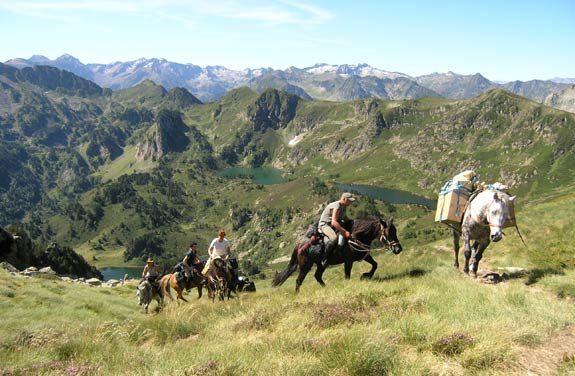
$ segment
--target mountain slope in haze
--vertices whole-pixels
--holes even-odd
[[[488,80],[479,73],[472,75],[461,75],[451,72],[443,74],[437,73],[417,77],[416,80],[422,86],[430,88],[442,96],[449,98],[458,99],[473,97],[498,86],[498,85]]]
[[[562,90],[551,94],[546,98],[544,103],[549,106],[571,112],[575,112],[575,85],[572,85]]]
[[[337,65],[319,64],[304,68],[291,67],[284,70],[274,70],[270,68],[250,69],[236,71],[220,66],[208,66],[204,68],[191,64],[181,64],[170,62],[164,59],[140,59],[128,62],[117,62],[110,64],[83,64],[71,55],[64,55],[53,61],[43,56],[34,56],[28,60],[22,59],[13,59],[6,63],[19,67],[39,65],[50,65],[67,70],[92,81],[103,87],[108,87],[114,90],[129,88],[145,80],[151,80],[168,89],[176,87],[184,87],[202,101],[214,101],[231,89],[246,85],[259,92],[272,88],[289,92],[305,99],[315,98],[336,101],[343,101],[372,97],[384,99],[415,99],[428,96],[441,96],[457,99],[473,97],[497,87],[502,87],[510,91],[540,102],[550,95],[568,86],[551,80],[545,81],[536,80],[525,82],[519,81],[501,84],[490,81],[480,74],[470,75],[461,75],[451,72],[443,74],[437,73],[414,78],[399,72],[390,72],[363,64],[351,65],[347,64]]]
[[[544,102],[546,98],[554,93],[569,87],[571,85],[567,84],[555,83],[551,81],[533,80],[525,82],[517,81],[509,82],[502,85],[501,87],[509,91],[531,99],[538,102]]]

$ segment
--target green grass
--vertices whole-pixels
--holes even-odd
[[[514,366],[514,361],[525,348],[539,348],[564,329],[575,326],[575,313],[571,303],[551,293],[525,285],[521,278],[499,285],[484,285],[451,269],[451,255],[440,252],[431,247],[407,250],[398,257],[388,253],[376,253],[380,267],[373,282],[359,281],[359,275],[368,265],[355,264],[351,281],[343,280],[343,267],[329,268],[325,277],[328,287],[322,288],[309,276],[298,295],[294,293],[294,276],[276,290],[269,287],[269,280],[256,281],[259,292],[221,303],[195,299],[196,293],[192,291],[189,304],[169,304],[162,312],[145,315],[136,303],[133,285],[113,289],[95,288],[58,281],[15,277],[0,270],[0,281],[6,293],[0,294],[0,316],[4,325],[0,329],[0,368],[1,372],[57,374],[70,367],[84,367],[87,373],[138,375],[160,374],[299,375],[365,375],[369,374],[424,375],[446,372],[452,374],[503,375]],[[562,363],[562,369],[568,369],[569,361]]]
[[[101,166],[95,176],[100,176],[104,182],[116,179],[122,175],[148,171],[152,170],[156,165],[156,163],[150,160],[142,161],[137,161],[135,157],[136,153],[136,146],[126,146],[122,155],[115,160]]]

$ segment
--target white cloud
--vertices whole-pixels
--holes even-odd
[[[201,15],[224,18],[245,20],[278,24],[319,24],[327,22],[335,16],[330,11],[316,6],[312,4],[295,1],[279,0],[273,1],[267,0],[214,0],[210,1],[198,0],[62,0],[52,1],[40,0],[0,0],[0,8],[14,13],[31,16],[50,16],[77,11],[84,11],[114,13],[144,13],[161,12],[165,15],[172,14],[175,19],[185,20],[187,16]]]

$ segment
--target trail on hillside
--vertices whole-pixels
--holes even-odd
[[[510,375],[536,375],[540,376],[555,375],[563,362],[572,361],[575,357],[575,326],[571,326],[555,335],[543,344],[535,348],[521,347],[519,356],[515,364],[510,371]]]
[[[509,370],[509,374],[521,376],[529,375],[546,376],[557,375],[558,371],[562,364],[569,361],[573,362],[575,358],[575,326],[570,326],[554,335],[545,342],[539,346],[535,347],[519,346],[518,351],[519,355],[513,366]],[[454,252],[451,247],[439,245],[436,249],[446,252]],[[479,276],[485,273],[488,269],[480,270]],[[488,261],[484,266],[488,266]]]

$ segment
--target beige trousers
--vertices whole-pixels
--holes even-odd
[[[326,224],[327,225],[322,225],[320,228],[321,232],[329,238],[330,240],[335,241],[336,241],[338,236],[335,231],[332,227]]]

